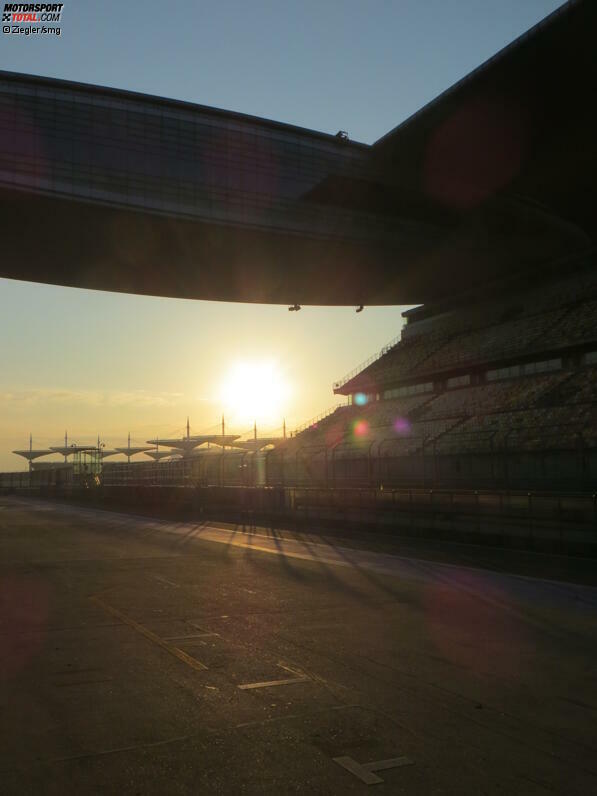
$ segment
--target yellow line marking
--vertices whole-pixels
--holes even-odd
[[[116,608],[110,605],[98,597],[91,597],[90,600],[101,606],[104,610],[121,620],[121,621],[134,629],[146,638],[162,648],[181,661],[190,667],[198,671],[206,671],[208,667],[180,649],[161,638],[145,627]]]
[[[246,690],[283,685],[308,681],[310,678],[304,673],[289,667],[281,663],[276,664],[284,670],[297,676],[293,678],[275,680],[258,682],[238,685],[239,690]]]
[[[259,682],[247,684],[243,684],[236,686],[241,690],[247,690],[261,688],[291,684],[295,683],[304,682],[309,678],[301,677],[299,678],[293,678],[278,680]]]

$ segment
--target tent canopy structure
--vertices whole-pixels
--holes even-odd
[[[132,456],[152,450],[149,446],[126,446],[122,447],[114,447],[114,452],[124,454],[128,456]]]
[[[97,446],[93,445],[79,445],[73,444],[66,446],[50,446],[51,453],[52,452],[58,453],[66,457],[73,454],[85,452],[97,451]]]
[[[145,450],[146,455],[155,460],[156,462],[163,459],[170,457],[177,452],[173,451],[169,451],[165,450],[161,451],[157,450]]]
[[[116,455],[121,451],[119,451],[115,449],[109,449],[101,448],[100,446],[99,452],[100,458],[103,459],[112,456]]]
[[[164,445],[177,450],[188,453],[201,445],[208,443],[223,446],[229,446],[241,435],[227,434],[205,434],[203,435],[190,435],[185,437],[170,439],[160,439],[148,440],[148,443],[154,445]]]
[[[11,451],[15,454],[23,457],[30,461],[43,456],[49,455],[55,452],[53,449],[46,449],[32,450],[29,449],[25,450],[19,450]]]

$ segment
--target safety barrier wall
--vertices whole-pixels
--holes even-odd
[[[522,451],[500,451],[465,454],[437,454],[431,446],[417,453],[406,456],[374,456],[368,449],[341,451],[306,446],[289,453],[275,451],[252,455],[227,452],[191,460],[154,463],[111,464],[105,467],[100,481],[107,486],[153,485],[158,486],[191,486],[376,487],[424,487],[593,491],[597,489],[597,449]],[[32,472],[0,473],[0,489],[58,485],[75,479],[71,471],[40,470]]]

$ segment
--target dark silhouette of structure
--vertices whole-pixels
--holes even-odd
[[[524,270],[538,271],[558,257],[584,251],[594,241],[597,123],[591,99],[597,79],[595,2],[583,0],[566,4],[371,146],[352,142],[343,131],[334,136],[230,112],[128,92],[27,75],[0,72],[0,200],[3,255],[0,276],[92,288],[178,297],[287,304],[365,305],[431,302]]]

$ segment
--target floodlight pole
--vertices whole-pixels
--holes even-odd
[[[32,469],[32,460],[31,456],[32,452],[32,434],[30,431],[30,445],[29,450],[30,454],[29,463],[29,473],[31,473]]]

